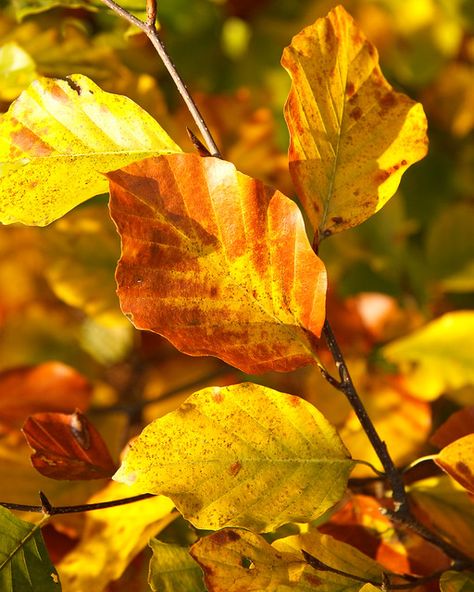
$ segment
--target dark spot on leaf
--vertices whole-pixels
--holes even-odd
[[[70,88],[75,91],[78,95],[81,95],[82,91],[82,89],[79,84],[72,80],[68,77],[66,77],[65,81],[66,81]]]
[[[297,396],[291,396],[290,399],[290,404],[295,407],[299,406],[301,402],[301,399]]]
[[[380,98],[379,103],[381,107],[385,110],[390,108],[394,106],[396,102],[396,100],[395,96],[393,92],[387,92],[384,96]]]
[[[339,216],[335,216],[330,219],[336,224],[340,224],[344,221],[342,217]]]
[[[471,475],[471,471],[468,465],[461,461],[458,461],[455,466],[457,471],[465,475]]]
[[[381,183],[387,180],[390,176],[390,172],[382,170],[381,170],[377,172],[375,176],[375,181],[379,183]]]
[[[305,581],[314,586],[320,586],[322,582],[321,579],[311,574],[305,574],[304,577]]]
[[[217,287],[213,286],[212,286],[210,291],[210,295],[213,299],[214,298],[218,295],[218,291]]]
[[[352,82],[348,81],[346,85],[346,94],[350,97],[354,94],[355,90],[354,84]]]
[[[232,476],[236,476],[240,471],[242,466],[240,462],[239,461],[235,461],[230,467],[229,470],[229,474]]]
[[[224,545],[230,542],[234,542],[241,539],[241,536],[234,531],[230,530],[224,530],[218,531],[212,535],[214,542],[220,545]]]
[[[332,232],[330,229],[325,229],[327,230],[324,230],[322,234],[324,235],[322,236],[326,238],[330,236],[331,236]]]
[[[212,397],[215,403],[220,403],[223,401],[224,397],[221,392],[217,392],[213,393]]]
[[[184,414],[183,415],[188,413],[195,409],[196,405],[192,403],[188,403],[184,402],[180,407],[179,406],[177,410],[180,414]]]
[[[362,117],[362,111],[360,107],[356,107],[348,114],[350,115],[348,116],[357,121],[358,120]]]
[[[354,196],[358,196],[360,193],[360,192],[357,188],[353,193]]]
[[[250,558],[246,556],[242,556],[240,560],[240,563],[243,568],[248,569],[254,566],[254,564],[252,560]]]
[[[407,161],[404,159],[403,159],[400,164],[403,166],[406,166],[407,165]]]

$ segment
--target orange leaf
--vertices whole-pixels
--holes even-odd
[[[290,46],[284,49],[282,64],[292,77],[292,85],[285,109],[285,115],[291,138],[289,153],[291,175],[303,204],[317,234],[322,238],[359,224],[381,208],[396,191],[404,170],[426,154],[426,119],[421,106],[402,94],[396,93],[383,76],[379,66],[377,50],[365,37],[345,9],[338,5],[327,17],[318,20],[294,37]]]
[[[92,392],[92,385],[80,374],[70,367],[58,362],[49,362],[33,367],[24,367],[11,369],[0,373],[0,432],[6,428],[20,428],[28,416],[37,412],[50,411],[73,412],[75,408],[87,409]]]
[[[442,424],[438,428],[431,437],[430,441],[432,444],[440,449],[450,444],[456,440],[473,432],[474,420],[474,406],[466,407],[454,413]]]
[[[180,350],[191,355],[214,355],[250,374],[272,370],[287,371],[311,363],[314,337],[319,337],[325,315],[326,272],[323,263],[313,252],[306,236],[302,217],[296,205],[281,193],[237,171],[233,165],[225,161],[188,154],[176,154],[147,159],[110,174],[111,212],[122,238],[122,256],[117,269],[118,292],[122,308],[138,328],[155,331],[166,337]]]
[[[105,443],[98,432],[82,413],[77,410],[74,414],[69,415],[57,413],[45,413],[37,414],[28,418],[23,427],[23,432],[29,444],[35,451],[31,458],[33,466],[43,475],[53,479],[66,480],[83,480],[108,478],[115,472],[116,468]]]
[[[434,459],[437,464],[452,477],[472,493],[474,493],[474,433],[472,433],[456,440],[441,450],[437,457]]]

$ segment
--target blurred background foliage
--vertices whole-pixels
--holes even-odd
[[[383,438],[398,445],[397,462],[408,462],[420,451],[432,426],[430,401],[447,394],[448,406],[466,404],[473,391],[441,387],[426,397],[422,374],[417,385],[408,385],[381,359],[380,346],[445,313],[471,307],[474,289],[473,234],[474,222],[474,5],[471,0],[349,0],[343,3],[379,50],[383,72],[395,88],[422,102],[429,120],[430,150],[426,159],[406,172],[397,195],[377,214],[357,228],[336,235],[321,245],[321,255],[328,267],[330,280],[329,315]],[[0,369],[37,364],[54,359],[73,366],[95,382],[94,408],[109,406],[130,411],[130,424],[148,421],[176,407],[184,395],[196,390],[196,384],[235,382],[243,378],[216,360],[187,358],[156,336],[136,332],[121,314],[115,294],[114,269],[120,250],[119,239],[107,214],[106,196],[98,196],[47,228],[3,227],[0,234]],[[324,0],[158,0],[159,29],[169,52],[197,101],[226,159],[248,174],[262,179],[295,198],[287,168],[288,133],[283,118],[283,107],[291,82],[279,63],[282,50],[301,29],[329,11],[337,3]],[[168,76],[145,36],[130,27],[95,0],[0,0],[0,110],[6,112],[11,101],[38,76],[64,77],[75,72],[85,74],[107,91],[128,95],[153,115],[184,150],[195,150],[186,135],[186,126],[196,130]],[[329,386],[310,368],[289,375],[265,376],[258,381],[308,397],[335,423],[358,456],[367,458],[367,444],[344,402],[334,398]],[[141,0],[123,0],[122,5],[143,16]],[[104,430],[115,431],[103,420]]]

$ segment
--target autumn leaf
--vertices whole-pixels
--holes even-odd
[[[470,406],[461,409],[452,414],[445,422],[441,424],[430,438],[430,442],[435,446],[440,449],[450,444],[456,440],[472,433],[474,422],[474,406]]]
[[[149,539],[157,534],[171,522],[177,514],[172,512],[173,503],[162,495],[125,505],[103,509],[99,512],[91,512],[87,514],[84,530],[78,544],[57,566],[65,592],[82,592],[89,590],[96,592],[104,592],[109,583],[120,578],[131,561],[147,544]],[[88,503],[98,503],[122,498],[130,494],[127,487],[112,482],[103,490],[90,499]]]
[[[81,412],[77,410],[72,414],[68,415],[59,413],[40,413],[29,417],[23,427],[23,432],[29,445],[35,452],[31,457],[32,464],[40,473],[50,478],[64,480],[76,480],[99,479],[111,477],[116,468],[105,443],[96,429]]]
[[[472,433],[456,440],[441,450],[434,460],[440,467],[469,491],[474,494],[474,433]]]
[[[39,525],[32,524],[16,518],[11,512],[0,506],[0,530],[2,534],[0,538],[0,589],[4,592],[61,592],[61,587],[57,573],[50,560],[42,537]]]
[[[441,575],[439,583],[440,587],[440,592],[468,592],[474,588],[474,573],[465,571],[466,572],[446,571]]]
[[[0,46],[0,100],[11,101],[15,99],[20,93],[25,88],[37,77],[35,63],[29,54],[20,46],[16,42],[11,41]]]
[[[226,387],[211,387],[194,393],[175,411],[151,423],[131,445],[114,479],[121,482],[133,484],[138,491],[163,494],[172,498],[180,512],[198,528],[216,529],[226,526],[240,526],[261,532],[271,530],[287,522],[307,522],[321,515],[343,497],[349,474],[354,464],[334,429],[314,407],[299,397],[283,394],[261,386],[248,383]]]
[[[107,191],[107,180],[102,174],[148,156],[168,152],[178,152],[179,148],[152,117],[126,97],[106,93],[85,76],[76,74],[64,80],[43,78],[32,83],[11,106],[8,112],[0,118],[0,220],[3,224],[16,222],[43,227],[89,198]]]
[[[88,407],[92,392],[92,386],[86,378],[72,368],[59,362],[48,362],[37,366],[29,367],[13,368],[0,373],[0,427],[7,428],[20,428],[27,417],[35,412],[52,411],[72,412],[78,407],[84,410]]]
[[[423,399],[429,400],[437,398],[447,390],[453,390],[469,384],[474,384],[474,348],[460,347],[460,344],[469,343],[474,331],[474,312],[465,310],[448,313],[439,318],[432,321],[424,327],[390,343],[382,349],[383,355],[390,361],[398,364],[401,372],[406,374],[404,379],[411,393]]]
[[[153,552],[153,556],[150,562],[149,583],[153,592],[173,592],[178,590],[181,592],[206,592],[204,585],[202,572],[199,566],[191,557],[187,548],[172,544],[167,544],[155,539],[151,539],[149,544]]]
[[[118,292],[122,308],[137,328],[155,331],[166,337],[180,350],[191,355],[214,355],[248,373],[260,373],[270,370],[289,371],[313,361],[314,338],[320,335],[325,315],[326,272],[323,264],[313,252],[306,236],[303,220],[297,206],[282,194],[236,171],[233,165],[222,160],[187,154],[174,154],[145,160],[109,174],[111,194],[111,212],[122,238],[122,254],[117,271]]]
[[[289,151],[290,171],[299,196],[316,232],[320,239],[361,223],[382,207],[396,191],[403,173],[410,165],[424,157],[427,149],[426,122],[422,106],[402,94],[395,92],[383,76],[379,66],[377,50],[366,38],[342,6],[337,6],[325,17],[306,28],[293,38],[291,45],[284,50],[282,63],[292,79],[292,85],[285,109],[285,115],[291,138]]]

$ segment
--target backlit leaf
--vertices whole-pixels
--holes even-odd
[[[454,390],[469,384],[474,384],[474,348],[460,346],[471,342],[474,331],[474,311],[456,311],[446,314],[407,336],[394,341],[383,348],[382,352],[387,359],[399,365],[401,371],[406,374],[406,382],[412,394],[428,400],[436,398],[447,390]]]
[[[10,42],[0,46],[0,100],[9,102],[15,99],[20,93],[24,89],[36,78],[36,67],[34,61],[26,51],[15,42]]]
[[[440,449],[450,444],[456,440],[472,433],[474,424],[474,406],[470,406],[461,409],[452,414],[444,423],[439,426],[430,439],[430,443]]]
[[[40,413],[29,417],[23,427],[23,432],[30,446],[35,452],[31,458],[33,466],[42,474],[50,478],[64,480],[80,480],[109,478],[114,472],[116,468],[105,443],[96,429],[83,414],[76,410],[74,414],[48,413]]]
[[[354,464],[334,429],[317,409],[299,397],[283,394],[261,386],[248,383],[226,387],[212,387],[196,392],[175,411],[151,423],[131,445],[114,480],[134,484],[139,491],[164,494],[172,498],[180,512],[198,528],[217,529],[226,526],[243,526],[259,532],[271,530],[287,522],[307,522],[321,515],[343,497],[349,474]]]
[[[426,155],[426,119],[421,105],[396,92],[384,78],[379,67],[377,50],[366,38],[345,10],[339,5],[326,17],[318,20],[294,37],[290,46],[284,50],[282,64],[292,77],[292,85],[285,109],[285,115],[291,138],[289,153],[291,175],[309,218],[320,238],[359,224],[381,208],[395,192],[406,168]]]
[[[62,216],[77,205],[89,198],[107,191],[107,179],[101,174],[154,154],[180,150],[152,117],[126,97],[106,93],[85,76],[77,74],[65,80],[43,78],[32,83],[11,106],[9,110],[0,120],[0,221],[4,223],[21,222],[25,224],[43,226]]]
[[[423,523],[440,536],[445,537],[466,554],[474,558],[474,505],[467,491],[448,476],[430,478],[415,482],[408,487],[409,497],[416,515]]]
[[[95,592],[103,592],[109,583],[120,578],[131,561],[147,544],[149,539],[162,530],[174,518],[172,501],[160,496],[120,506],[87,513],[84,531],[78,544],[57,566],[65,591],[70,592],[83,592],[89,590]],[[128,488],[111,482],[108,487],[89,499],[87,503],[95,503],[117,499],[136,494]]]
[[[149,584],[153,592],[175,592],[179,590],[181,592],[207,592],[204,586],[202,570],[192,558],[187,548],[164,543],[156,539],[151,539],[149,544],[153,551],[153,556],[150,562]]]
[[[232,164],[221,160],[189,154],[175,154],[145,160],[107,175],[111,181],[111,212],[122,238],[122,256],[117,269],[118,292],[122,308],[137,328],[155,331],[166,337],[180,350],[191,355],[214,355],[250,374],[271,370],[289,371],[313,361],[314,337],[320,334],[325,315],[326,272],[323,263],[313,252],[306,236],[303,219],[296,205],[282,194],[238,172]]]
[[[85,410],[88,406],[92,393],[92,385],[80,374],[70,367],[58,362],[49,362],[33,367],[24,367],[11,369],[0,373],[0,426],[11,428],[20,428],[28,416],[36,412],[53,411],[72,412],[77,408]]]
[[[103,6],[99,0],[94,0],[90,1],[86,0],[14,0],[13,3],[17,19],[20,20],[29,15],[39,13],[60,6],[67,8],[81,8],[96,11]],[[135,0],[121,0],[120,5],[125,9],[133,11],[138,16],[144,16],[144,10],[139,1]]]
[[[50,560],[38,525],[32,524],[16,518],[11,512],[0,506],[0,589],[4,592],[61,592],[61,587],[57,573]]]
[[[438,455],[434,459],[437,464],[470,492],[474,494],[474,433],[472,433],[456,440],[442,449]]]
[[[465,572],[447,571],[441,575],[439,583],[441,592],[469,592],[474,589],[474,572]]]

